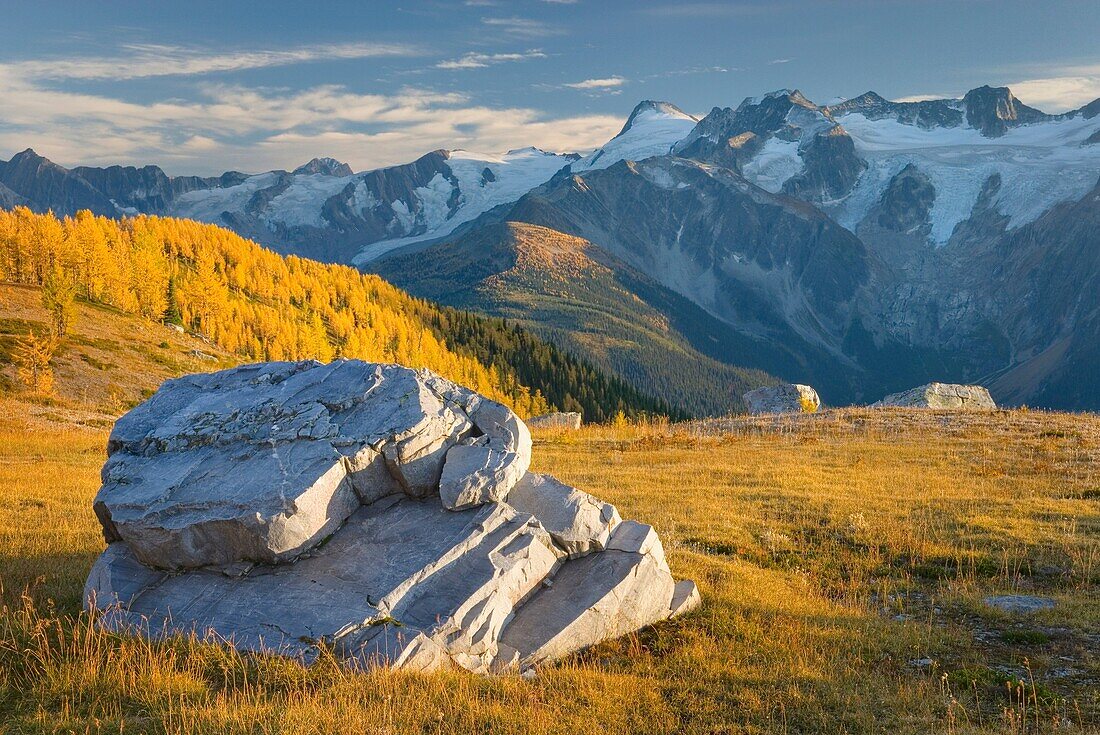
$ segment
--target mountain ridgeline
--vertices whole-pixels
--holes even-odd
[[[59,218],[18,207],[9,212],[0,211],[0,280],[42,286],[51,293],[63,293],[151,320],[179,324],[244,360],[327,360],[342,356],[428,368],[508,405],[527,416],[554,409],[583,411],[589,421],[603,421],[618,415],[667,414],[668,406],[500,320],[489,320],[441,308],[412,297],[378,278],[345,266],[324,264],[301,258],[279,256],[223,228],[186,220],[146,216],[115,220],[81,211],[74,217]]]
[[[27,150],[0,166],[0,204],[71,213],[76,206],[107,214],[146,212],[217,222],[283,251],[346,263],[382,274],[403,289],[454,307],[514,320],[563,349],[688,413],[712,414],[739,409],[742,390],[778,378],[815,385],[828,405],[867,402],[929,380],[984,383],[1000,404],[1100,410],[1100,121],[1100,100],[1062,114],[1049,114],[1021,102],[1007,88],[985,86],[953,99],[893,102],[873,92],[823,106],[795,90],[780,90],[695,117],[668,103],[647,101],[637,106],[618,135],[588,155],[561,155],[528,148],[497,156],[438,150],[406,165],[355,174],[333,160],[252,176],[231,172],[215,178],[169,177],[154,168],[64,169]]]

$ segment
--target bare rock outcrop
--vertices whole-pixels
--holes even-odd
[[[582,414],[578,412],[554,412],[534,417],[528,419],[527,424],[533,428],[564,429],[570,429],[575,430],[581,428],[582,424]]]
[[[746,392],[743,396],[746,406],[750,414],[754,415],[792,413],[812,413],[818,411],[821,406],[821,401],[816,391],[808,385],[794,384],[784,384],[776,386],[766,386]]]
[[[985,387],[977,385],[964,385],[933,382],[902,392],[889,395],[871,405],[875,407],[907,407],[941,409],[996,409],[997,407],[989,392]]]
[[[530,474],[531,440],[525,424],[507,408],[429,372],[354,361],[258,364],[166,382],[154,396],[121,418],[110,436],[102,486],[94,505],[109,545],[90,572],[84,595],[107,627],[156,637],[192,633],[227,641],[245,651],[271,651],[312,660],[323,646],[332,649],[356,666],[387,665],[418,669],[459,666],[479,673],[529,667],[686,611],[700,602],[695,585],[673,580],[658,537],[650,527],[621,520],[615,508],[546,475]]]

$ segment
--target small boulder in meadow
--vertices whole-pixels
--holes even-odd
[[[798,384],[781,384],[783,385],[761,387],[745,393],[743,399],[750,414],[754,415],[796,413],[813,413],[821,409],[821,402],[817,393],[811,386]]]
[[[876,407],[903,407],[964,410],[979,409],[996,409],[997,407],[988,390],[984,386],[939,383],[933,382],[905,391],[888,395],[872,405]]]

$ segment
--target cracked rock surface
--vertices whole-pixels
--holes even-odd
[[[997,407],[988,390],[981,385],[964,385],[933,382],[902,392],[889,395],[872,405],[877,407],[890,406],[944,409],[996,409]]]
[[[531,438],[524,423],[507,408],[427,371],[354,361],[257,364],[169,381],[150,399],[121,418],[112,432],[95,507],[109,545],[90,572],[85,592],[87,604],[99,608],[103,625],[154,637],[190,633],[225,641],[245,651],[270,651],[312,660],[323,646],[330,648],[356,666],[386,665],[425,670],[454,665],[484,673],[529,667],[686,611],[700,604],[693,582],[674,582],[656,533],[648,526],[620,519],[617,509],[547,475],[529,474]]]

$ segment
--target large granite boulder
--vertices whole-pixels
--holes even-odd
[[[84,595],[105,626],[155,637],[191,633],[226,641],[246,651],[271,651],[311,660],[326,646],[356,665],[386,665],[423,669],[455,665],[481,673],[530,666],[689,610],[700,602],[693,583],[674,582],[655,532],[648,526],[621,520],[615,508],[546,475],[528,474],[532,443],[525,424],[509,409],[427,371],[353,361],[258,364],[166,382],[154,396],[121,418],[112,432],[95,507],[109,545],[90,572]]]
[[[743,399],[750,414],[754,415],[792,413],[813,413],[821,408],[821,400],[815,390],[810,386],[798,384],[784,384],[776,386],[766,386],[743,393]]]
[[[578,412],[553,412],[529,418],[527,422],[531,428],[564,429],[576,430],[582,427],[582,414]]]
[[[976,385],[964,385],[933,382],[902,392],[889,395],[871,405],[875,407],[908,407],[942,409],[996,409],[997,407],[988,390],[984,387]]]

